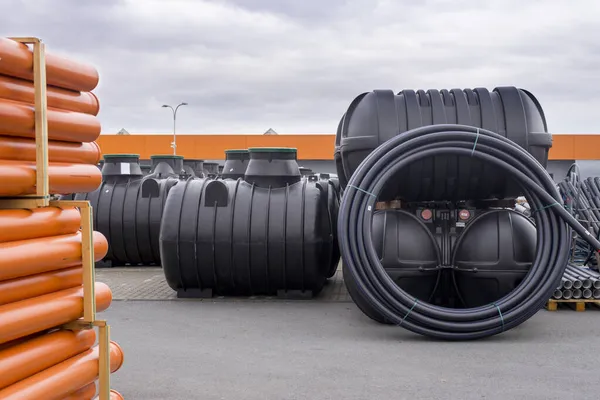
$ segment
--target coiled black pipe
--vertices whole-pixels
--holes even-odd
[[[432,125],[408,131],[383,143],[364,160],[349,180],[348,187],[341,203],[338,224],[338,232],[344,265],[356,283],[358,294],[386,320],[422,335],[444,339],[460,340],[481,338],[497,334],[515,327],[528,319],[543,307],[561,281],[569,256],[569,225],[596,248],[600,250],[600,243],[563,208],[561,197],[553,181],[541,164],[517,144],[491,131],[460,125]],[[537,246],[535,259],[529,273],[515,290],[492,304],[470,309],[453,309],[420,302],[396,285],[383,268],[371,240],[371,225],[378,194],[394,173],[419,159],[440,155],[456,155],[477,158],[501,168],[519,183],[532,208],[537,230]]]

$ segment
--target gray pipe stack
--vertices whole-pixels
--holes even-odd
[[[553,297],[555,299],[563,299],[567,300],[572,299],[600,299],[600,273],[585,267],[577,266],[569,264],[563,276],[561,283],[554,292]]]

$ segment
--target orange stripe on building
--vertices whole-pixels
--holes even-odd
[[[293,147],[298,149],[298,158],[305,160],[332,160],[334,151],[335,135],[327,134],[288,134],[283,135],[177,135],[177,154],[188,158],[211,159],[224,159],[224,151],[228,149],[243,149],[251,147]],[[156,135],[133,134],[129,135],[101,135],[97,141],[101,148],[103,154],[126,153],[139,154],[142,159],[148,159],[151,155],[162,154],[172,154],[172,135]],[[550,160],[600,160],[600,135],[555,134],[549,156]]]

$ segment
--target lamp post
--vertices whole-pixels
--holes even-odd
[[[176,120],[177,110],[178,110],[180,106],[184,105],[184,106],[189,104],[185,102],[183,102],[179,104],[174,108],[169,105],[162,105],[163,108],[169,108],[172,110],[173,114],[173,143],[172,141],[171,146],[173,149],[173,154],[176,155]]]

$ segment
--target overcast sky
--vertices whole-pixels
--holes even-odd
[[[600,133],[600,0],[512,0],[220,0],[0,0],[0,36],[41,36],[50,52],[72,56],[95,65],[100,71],[100,84],[96,92],[100,99],[103,133],[114,133],[123,127],[132,133],[168,133],[172,131],[172,113],[161,104],[190,103],[178,111],[177,128],[178,133],[261,133],[271,127],[280,133],[334,133],[340,117],[357,94],[375,89],[408,89],[488,87],[512,85],[524,88],[536,95],[545,110],[550,130],[555,133]]]

